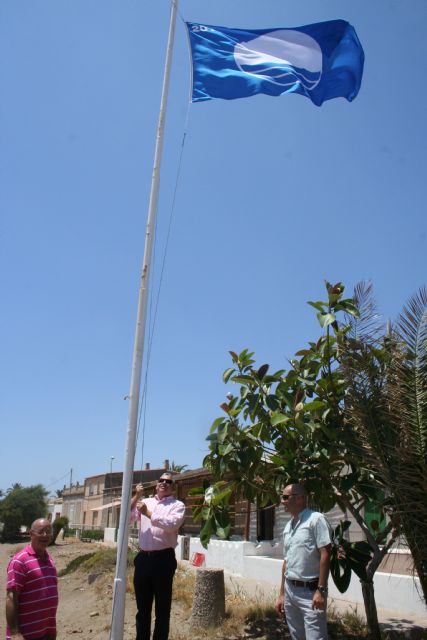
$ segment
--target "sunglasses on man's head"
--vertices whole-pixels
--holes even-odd
[[[171,484],[174,482],[171,479],[161,478],[158,481],[158,483],[162,483]]]

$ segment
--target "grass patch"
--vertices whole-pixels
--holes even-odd
[[[104,549],[100,549],[93,554],[91,554],[91,557],[83,564],[82,568],[84,571],[93,572],[93,571],[100,572],[105,572],[114,569],[116,565],[116,549],[112,548],[108,548]]]
[[[225,600],[226,616],[219,626],[202,630],[190,629],[188,634],[182,629],[176,630],[172,628],[171,640],[187,640],[189,636],[195,640],[216,640],[220,639],[261,638],[275,640],[290,638],[285,633],[285,624],[276,615],[273,602],[263,598],[261,593],[249,596],[239,584],[233,584],[231,588],[226,587]],[[196,571],[179,565],[175,575],[173,589],[173,601],[178,603],[185,617],[188,621],[191,615],[196,581]]]
[[[332,639],[340,639],[344,638],[361,640],[368,637],[368,630],[364,619],[358,612],[357,607],[351,607],[346,611],[337,613],[332,604],[332,606],[328,608],[328,628]]]
[[[185,609],[188,609],[189,615],[191,614],[195,584],[196,575],[194,571],[181,565],[179,565],[175,574],[173,585],[173,599],[178,600]]]
[[[69,562],[65,568],[58,573],[59,577],[66,575],[80,568],[83,572],[90,572],[105,573],[114,570],[116,566],[116,549],[110,548],[103,548],[96,551],[78,556]],[[135,555],[133,552],[129,551],[127,561],[128,567],[132,566]]]
[[[267,640],[275,640],[289,638],[286,625],[283,617],[277,615],[275,609],[275,599],[261,591],[256,590],[254,594],[249,594],[239,583],[235,583],[231,580],[231,587],[226,589],[226,619],[225,623],[226,633],[225,637],[235,636],[249,638],[263,638]]]
[[[58,572],[58,577],[62,577],[75,571],[79,567],[86,561],[92,557],[95,553],[88,553],[90,554],[85,554],[77,557],[70,561],[66,566],[66,567]]]

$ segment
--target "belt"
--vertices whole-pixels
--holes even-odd
[[[294,586],[307,588],[313,591],[317,589],[318,585],[318,579],[315,579],[311,581],[305,581],[297,580],[286,578],[286,581],[293,585]]]
[[[148,551],[144,550],[140,550],[139,553],[145,556],[153,556],[158,555],[167,552],[175,551],[171,548],[164,548],[166,549],[156,550],[152,550]]]

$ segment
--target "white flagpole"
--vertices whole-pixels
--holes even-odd
[[[171,66],[178,0],[171,0],[170,22],[164,75],[154,158],[143,261],[139,293],[129,403],[128,425],[126,442],[121,505],[118,538],[116,573],[114,583],[110,640],[122,640],[123,636],[125,605],[127,558],[129,529],[129,515],[132,487],[140,393],[142,363],[146,320],[148,301],[148,290],[152,249],[156,219],[164,128]]]

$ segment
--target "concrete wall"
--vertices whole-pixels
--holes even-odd
[[[227,573],[248,579],[257,581],[278,590],[281,578],[282,559],[281,544],[266,542],[256,543],[240,541],[229,541],[211,540],[207,550],[202,547],[199,538],[190,538],[190,557],[195,552],[202,552],[205,556],[205,567],[210,568],[223,568]],[[421,596],[421,591],[418,579],[411,576],[376,572],[374,580],[374,584],[377,607],[409,615],[426,617],[426,608]],[[363,600],[360,582],[353,573],[351,583],[345,594],[341,594],[336,588],[332,580],[329,581],[329,592],[331,597],[337,600],[346,601],[353,605],[358,603],[363,607]],[[178,560],[183,558],[184,536],[180,536],[176,554]]]
[[[117,542],[117,533],[118,529],[110,527],[106,527],[104,530],[104,542],[109,544],[113,544]]]

